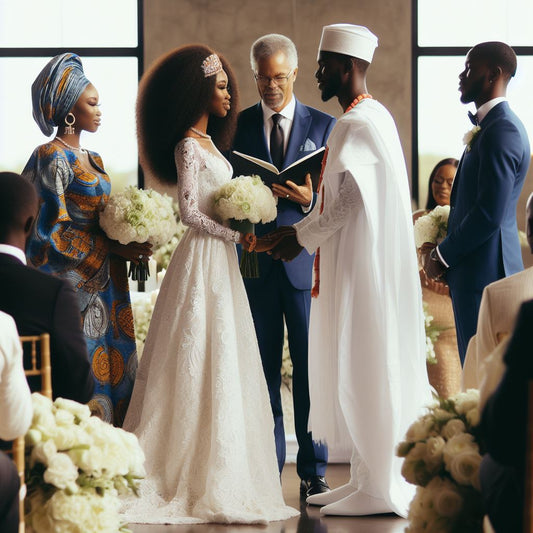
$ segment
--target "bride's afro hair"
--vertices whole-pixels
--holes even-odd
[[[176,49],[159,58],[151,68],[145,72],[140,82],[136,106],[137,128],[140,161],[144,170],[152,173],[160,182],[172,184],[177,182],[177,173],[174,158],[174,149],[178,142],[185,136],[185,132],[198,121],[208,108],[216,85],[216,75],[205,77],[201,65],[206,58],[216,52],[204,45],[188,45]],[[229,64],[222,55],[218,54],[228,78],[228,89],[231,95],[231,108],[225,118],[210,115],[207,132],[220,150],[229,150],[235,132],[238,106],[238,92],[235,77]]]

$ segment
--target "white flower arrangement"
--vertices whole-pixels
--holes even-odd
[[[415,222],[414,227],[415,245],[418,250],[425,242],[439,244],[444,239],[447,233],[448,220],[450,211],[450,206],[437,206],[428,213],[418,218]]]
[[[217,192],[214,199],[215,206],[215,210],[222,220],[247,220],[253,224],[260,223],[266,223],[275,219],[277,215],[276,200],[269,187],[264,184],[259,176],[254,175],[252,176],[239,176],[231,180],[222,186]]]
[[[26,435],[26,471],[27,497],[26,520],[35,533],[70,532],[96,533],[126,531],[119,516],[119,496],[138,492],[138,480],[144,477],[144,455],[135,435],[110,425],[91,415],[88,406],[59,397],[54,402],[36,392],[32,396],[34,412],[31,426]]]
[[[481,130],[481,126],[477,125],[472,128],[472,129],[465,133],[465,134],[463,138],[463,142],[466,146],[466,151],[470,151],[473,143],[475,139]]]
[[[260,222],[267,223],[275,219],[277,215],[277,201],[269,187],[264,184],[258,175],[239,176],[224,184],[216,193],[214,199],[214,207],[217,214],[223,221],[231,221],[231,227],[243,233],[254,233],[254,225]],[[242,276],[246,278],[259,278],[259,273],[257,256],[255,251],[248,252],[243,250],[241,254],[240,268]]]
[[[434,317],[429,314],[429,310],[427,302],[423,302],[424,322],[425,327],[426,343],[426,359],[427,363],[432,364],[437,364],[437,359],[435,351],[435,344],[440,334],[444,329],[444,328],[438,326],[433,323]]]
[[[159,193],[151,189],[144,190],[130,185],[122,192],[111,195],[108,202],[100,215],[100,225],[110,239],[117,240],[122,244],[151,242],[154,246],[159,246],[168,242],[177,229],[176,221],[172,205],[172,200],[168,195]]]
[[[437,398],[435,403],[428,408],[429,412],[418,419],[409,427],[405,439],[398,445],[397,455],[404,458],[402,474],[407,481],[418,486],[415,497],[410,504],[408,515],[409,525],[406,531],[410,533],[435,532],[481,531],[483,512],[478,476],[481,459],[480,445],[477,439],[476,428],[479,422],[479,391],[471,389],[447,399]]]

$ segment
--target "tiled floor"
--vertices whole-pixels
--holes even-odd
[[[321,517],[318,507],[306,506],[304,502],[301,509],[301,515],[283,522],[272,522],[265,526],[227,526],[211,524],[187,525],[131,525],[130,529],[135,533],[402,533],[408,522],[394,515],[382,515],[363,517],[346,518],[342,517]],[[299,491],[299,481],[294,464],[286,464],[282,477],[283,491],[286,503],[296,508],[300,508]],[[328,467],[327,478],[332,489],[341,485],[349,479],[349,465],[341,464],[333,464]]]

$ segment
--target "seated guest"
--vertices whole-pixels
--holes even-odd
[[[522,533],[525,475],[525,462],[528,400],[528,384],[533,378],[533,358],[531,354],[530,332],[533,325],[533,299],[522,304],[514,331],[504,355],[504,360],[506,367],[503,377],[494,393],[489,397],[483,410],[480,428],[487,452],[483,458],[480,468],[480,476],[481,490],[488,516],[496,533]]]
[[[81,314],[75,293],[68,281],[49,275],[26,265],[25,245],[38,209],[38,199],[36,191],[31,183],[17,174],[8,172],[0,172],[0,266],[0,309],[13,317],[20,335],[34,335],[46,332],[50,334],[51,348],[52,390],[55,397],[62,397],[85,403],[91,399],[94,383],[91,373],[85,340],[81,328]]]
[[[522,303],[527,300],[533,298],[533,266],[520,272],[494,282],[485,287],[481,302],[476,334],[469,342],[463,369],[463,391],[469,388],[484,389],[484,383],[488,380],[492,383],[490,393],[494,389],[503,374],[502,349],[495,350],[510,334],[513,329],[516,317]],[[530,248],[533,254],[533,193],[528,199],[526,206],[526,229],[527,237]]]
[[[428,312],[433,318],[432,325],[440,329],[440,333],[434,345],[436,364],[427,364],[427,370],[430,383],[441,397],[446,398],[460,392],[462,370],[457,345],[457,338],[452,303],[448,287],[444,284],[436,282],[426,276],[425,271],[421,268],[419,272],[421,281],[423,302],[427,305]],[[456,170],[459,162],[453,158],[447,158],[437,162],[430,175],[428,185],[428,194],[425,209],[421,209],[413,213],[413,222],[438,206],[449,206],[452,186]]]
[[[0,439],[11,440],[26,433],[31,423],[32,417],[32,407],[31,394],[24,373],[22,363],[22,351],[15,323],[12,317],[0,311]],[[2,452],[0,452],[0,531],[4,533],[17,533],[19,523],[19,496],[20,482],[16,466],[12,460]]]

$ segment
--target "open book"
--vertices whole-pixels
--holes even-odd
[[[237,151],[232,151],[232,164],[235,176],[244,175],[259,175],[266,184],[270,186],[274,183],[284,184],[288,180],[292,181],[298,185],[305,185],[305,177],[307,173],[311,174],[313,190],[317,191],[318,184],[325,147],[321,148],[296,161],[280,172],[272,163],[260,159]]]

